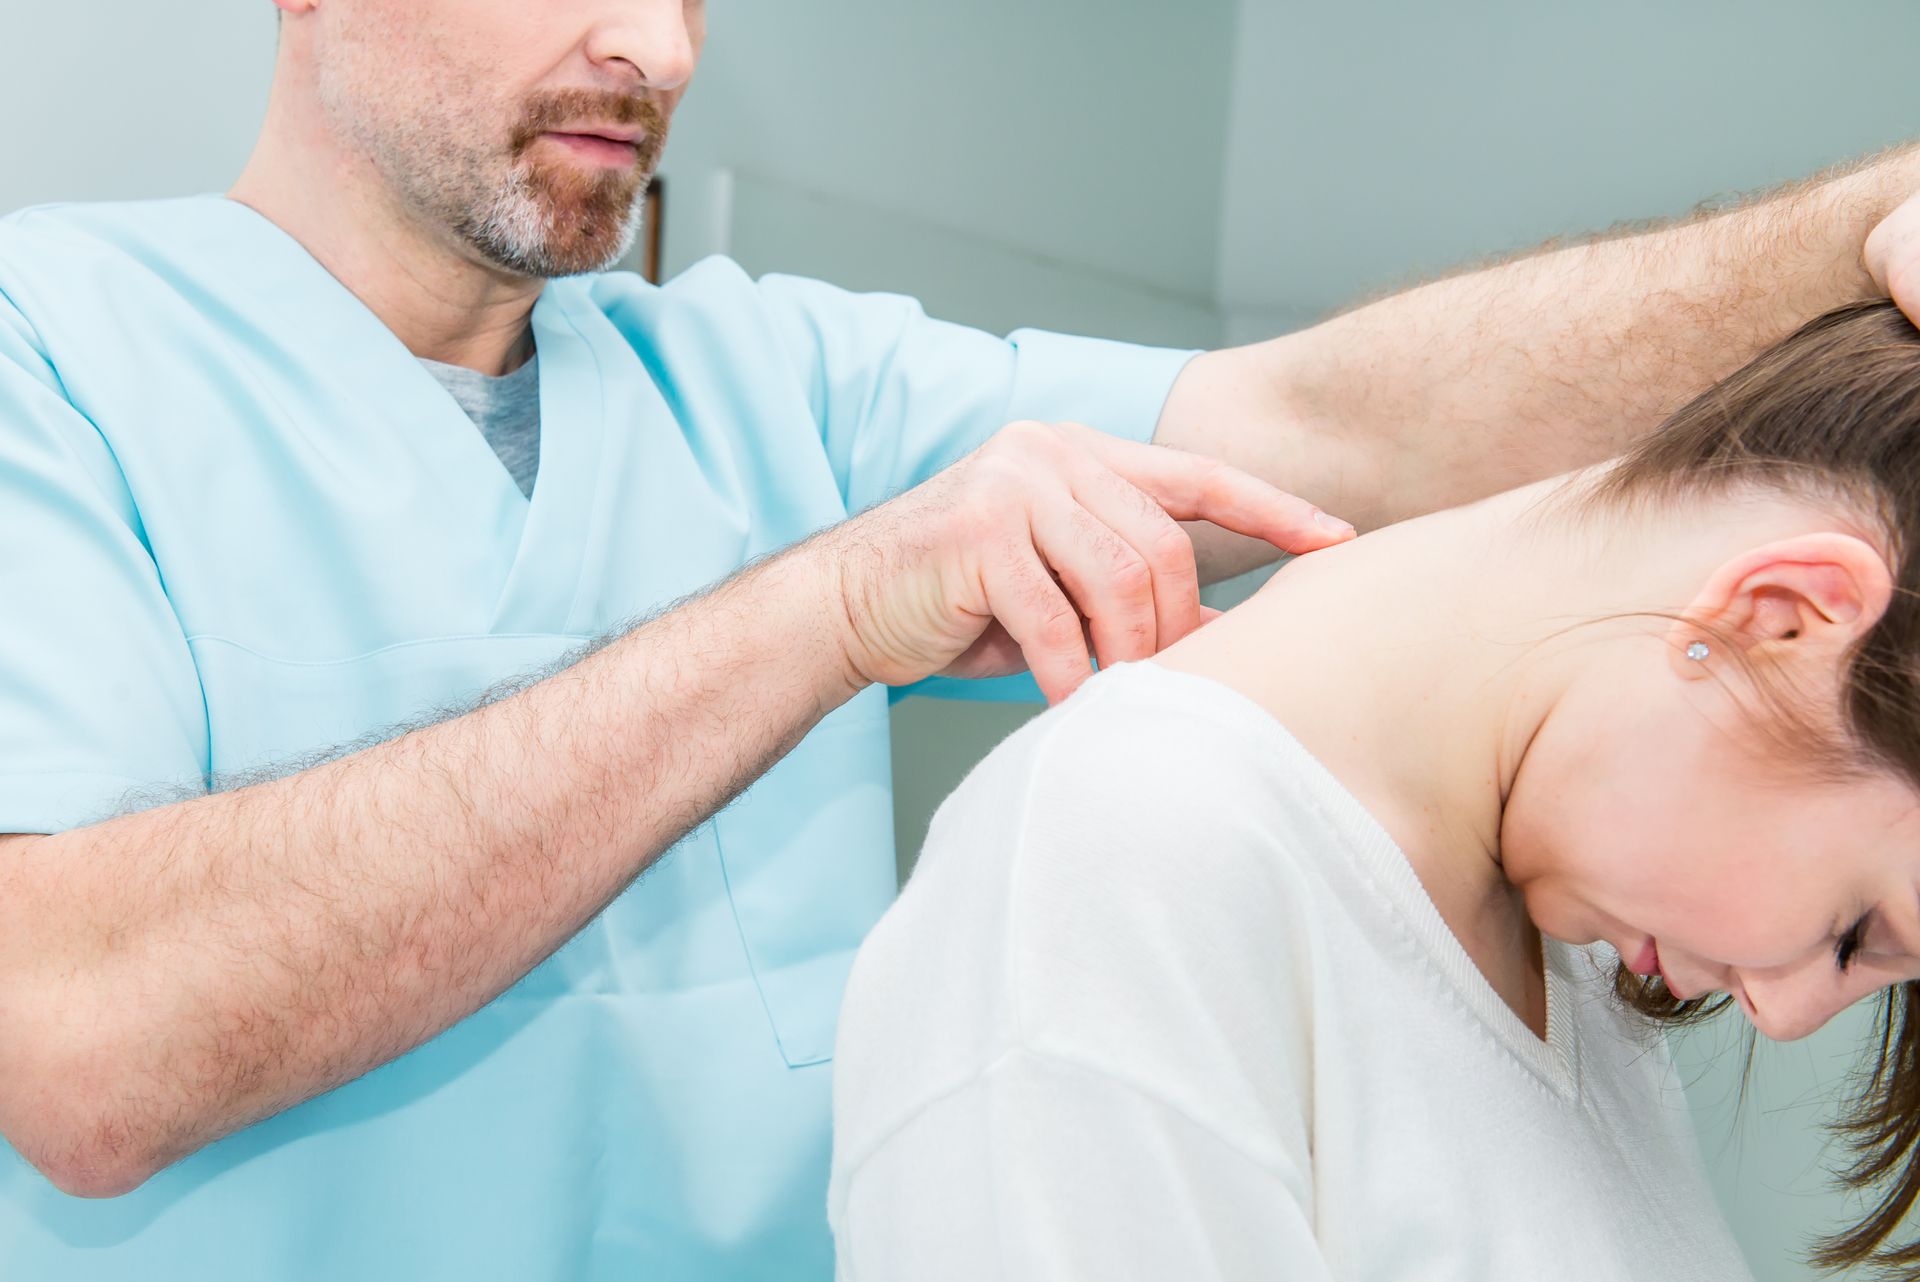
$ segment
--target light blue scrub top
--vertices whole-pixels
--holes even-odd
[[[449,708],[927,477],[1015,418],[1074,419],[1145,440],[1186,354],[1025,331],[1005,340],[927,319],[913,302],[703,262],[663,289],[622,273],[553,282],[534,309],[543,430],[537,488],[528,502],[459,407],[383,325],[294,241],[247,207],[211,197],[133,205],[45,207],[0,222],[0,832],[52,832],[325,750]],[[741,800],[695,831],[585,931],[504,995],[429,1044],[353,1083],[212,1146],[115,1201],[68,1199],[0,1143],[0,1280],[102,1279],[827,1279],[833,1269],[824,1208],[829,1149],[829,1062],[839,993],[855,948],[894,894],[886,690],[873,688],[830,716]]]

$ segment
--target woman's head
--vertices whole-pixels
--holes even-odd
[[[1629,964],[1660,973],[1677,997],[1728,992],[1766,1035],[1785,1040],[1808,1034],[1845,1006],[1887,984],[1920,976],[1920,585],[1920,376],[1920,335],[1892,308],[1861,307],[1825,316],[1686,406],[1630,456],[1549,505],[1594,536],[1602,553],[1659,582],[1658,612],[1627,620],[1633,633],[1658,635],[1660,645],[1581,646],[1579,667],[1528,751],[1503,819],[1502,851],[1536,921],[1551,934],[1612,939]]]
[[[1550,934],[1609,938],[1623,949],[1622,993],[1649,1014],[1688,1019],[1736,1001],[1760,1030],[1779,1039],[1806,1035],[1852,1001],[1892,986],[1888,1041],[1850,1129],[1861,1158],[1855,1182],[1886,1185],[1888,1198],[1862,1227],[1829,1244],[1828,1263],[1860,1259],[1887,1237],[1920,1188],[1920,826],[1920,334],[1890,303],[1852,306],[1819,318],[1685,406],[1621,462],[1555,496],[1548,513],[1591,529],[1672,530],[1679,600],[1640,621],[1657,626],[1665,653],[1613,646],[1586,661],[1528,747],[1503,818],[1502,855],[1536,922]],[[1919,1250],[1880,1257],[1905,1267],[1920,1264]]]

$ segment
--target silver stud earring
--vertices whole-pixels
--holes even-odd
[[[1706,643],[1699,641],[1695,641],[1688,646],[1685,651],[1686,657],[1697,662],[1703,662],[1710,656],[1710,649]]]

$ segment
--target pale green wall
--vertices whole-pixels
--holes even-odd
[[[1676,1058],[1692,1104],[1709,1172],[1759,1282],[1800,1282],[1820,1276],[1802,1262],[1809,1241],[1840,1226],[1850,1204],[1833,1190],[1829,1170],[1846,1156],[1831,1144],[1825,1128],[1836,1116],[1860,1049],[1874,1036],[1876,1008],[1869,1003],[1847,1011],[1812,1038],[1790,1044],[1759,1043],[1745,1099],[1740,1098],[1740,1076],[1749,1040],[1745,1022],[1734,1017],[1690,1034],[1676,1044]]]
[[[1683,211],[1704,198],[1797,177],[1841,158],[1920,134],[1920,99],[1914,92],[1912,53],[1920,44],[1920,7],[1902,0],[1823,4],[1797,0],[1618,0],[1603,4],[1540,3],[1536,0],[1377,0],[1348,4],[1242,0],[1219,262],[1218,293],[1228,308],[1322,310],[1421,273],[1577,230]]]
[[[199,0],[173,5],[120,0],[56,3],[25,0],[0,6],[0,119],[7,122],[0,158],[0,213],[48,201],[183,195],[224,188],[245,162],[266,103],[275,44],[274,10],[267,0]]]
[[[709,56],[679,124],[665,172],[696,187],[702,169],[721,164],[861,205],[964,231],[978,238],[1205,297],[1213,291],[1228,88],[1225,70],[1233,20],[1232,0],[1184,0],[1179,4],[1085,0],[972,0],[965,4],[862,0],[711,0]]]

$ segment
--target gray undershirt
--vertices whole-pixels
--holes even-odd
[[[419,362],[433,375],[473,421],[525,496],[531,498],[538,467],[541,423],[537,355],[515,371],[500,377],[488,376],[465,367],[423,359]]]

